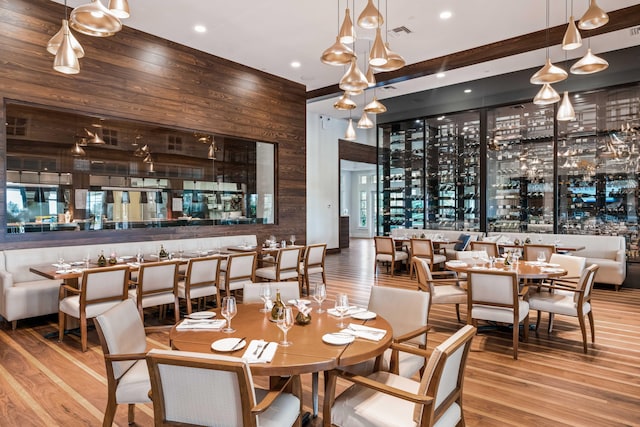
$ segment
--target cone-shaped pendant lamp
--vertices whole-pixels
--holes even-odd
[[[545,105],[552,104],[556,102],[560,101],[560,96],[556,90],[549,84],[544,84],[534,98],[533,103],[537,105]]]
[[[128,0],[110,0],[108,6],[110,13],[120,19],[125,19],[130,17],[130,12],[129,7]]]
[[[353,125],[353,121],[350,117],[348,126],[345,134],[344,139],[349,141],[357,139],[356,138],[356,133]]]
[[[536,84],[554,83],[565,80],[568,76],[567,72],[561,68],[551,63],[550,58],[547,58],[545,65],[532,76],[529,83]]]
[[[589,48],[585,56],[578,61],[569,69],[572,74],[590,74],[598,72],[607,69],[609,65],[607,61],[593,54]]]
[[[351,59],[351,64],[348,70],[345,74],[340,81],[339,85],[340,89],[347,91],[357,91],[366,89],[368,86],[368,82],[366,76],[362,72],[357,65],[356,57]]]
[[[356,108],[357,106],[355,102],[349,98],[349,96],[346,92],[333,104],[334,108],[340,110],[351,110]]]
[[[61,46],[63,37],[65,33],[68,34],[70,41],[72,47],[75,54],[78,59],[84,57],[85,53],[82,47],[77,40],[73,35],[69,29],[69,24],[67,19],[63,19],[61,28],[49,41],[47,47],[47,51],[52,54],[56,55],[59,48]]]
[[[53,69],[64,74],[75,74],[79,73],[80,69],[78,58],[75,53],[69,36],[71,32],[67,29],[63,35],[62,40],[54,59]]]
[[[597,5],[596,0],[590,0],[590,4],[588,9],[579,21],[578,26],[580,29],[587,30],[592,30],[600,27],[605,25],[609,20],[608,14]]]
[[[371,66],[378,67],[382,66],[386,64],[388,60],[387,52],[381,37],[381,32],[380,28],[376,28],[376,34],[373,45],[372,45],[369,57],[369,63]]]
[[[406,62],[403,57],[399,54],[393,51],[389,47],[389,42],[385,42],[385,47],[387,55],[387,61],[384,65],[374,67],[379,71],[386,72],[398,70],[406,65]]]
[[[372,87],[376,85],[376,81],[375,76],[373,72],[373,70],[371,66],[367,67],[366,77],[368,84],[369,87]]]
[[[357,124],[357,128],[366,129],[374,128],[373,127],[374,125],[372,121],[368,116],[366,111],[363,111],[362,115]]]
[[[568,121],[575,120],[575,112],[572,105],[567,91],[564,91],[562,102],[560,104],[557,115],[557,121]]]
[[[349,7],[347,7],[345,11],[345,17],[339,32],[339,41],[344,44],[350,44],[354,43],[355,39],[356,38],[352,20],[351,20]]]
[[[75,157],[81,157],[86,155],[86,153],[84,149],[76,142],[72,148],[71,151],[71,155]]]
[[[361,13],[358,18],[357,23],[361,28],[370,29],[378,28],[384,23],[384,19],[378,10],[374,5],[372,0],[368,0],[367,4]]]
[[[351,59],[355,57],[354,53],[351,49],[340,42],[338,35],[336,38],[336,42],[322,53],[321,60],[324,64],[339,66],[346,65],[350,63]]]
[[[579,31],[575,24],[574,17],[570,16],[569,22],[563,38],[562,45],[562,49],[567,50],[572,50],[577,48],[582,45],[582,39]]]
[[[217,147],[215,146],[215,142],[212,142],[209,148],[207,158],[211,160],[217,160],[216,157],[215,153],[217,152]]]
[[[71,12],[70,19],[70,25],[74,30],[87,35],[99,37],[105,37],[113,35],[122,29],[122,24],[119,19],[115,16],[102,4],[100,0],[93,0],[88,4],[77,7]]]
[[[374,96],[373,100],[368,104],[365,106],[364,111],[368,113],[374,114],[378,114],[386,112],[387,110],[385,106],[377,100],[376,96]]]

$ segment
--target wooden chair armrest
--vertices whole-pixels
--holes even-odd
[[[68,292],[69,293],[70,293],[78,295],[82,292],[80,290],[64,283],[60,285],[59,292],[59,298],[60,300],[64,298]]]
[[[439,270],[437,271],[431,271],[432,276],[452,276],[457,277],[457,272],[449,270]]]
[[[520,290],[518,294],[518,296],[523,297],[527,296],[529,292],[529,285],[524,285]]]
[[[415,403],[423,405],[428,405],[433,404],[434,398],[424,395],[419,395],[415,394],[383,384],[363,376],[337,370],[329,371],[330,375],[334,374],[344,379],[359,385],[396,397]]]
[[[585,291],[581,289],[577,289],[571,286],[564,286],[560,283],[552,285],[548,285],[543,283],[539,284],[535,284],[536,287],[544,288],[552,290],[562,290],[580,293],[584,292]]]
[[[433,327],[430,325],[426,325],[409,332],[402,335],[394,338],[393,341],[395,343],[400,343],[406,341],[407,341],[416,337],[425,334],[429,333],[427,332]]]
[[[145,359],[146,355],[145,353],[135,353],[131,354],[104,354],[104,358],[107,360],[112,361],[123,361],[138,360]]]
[[[434,279],[427,281],[431,283],[432,283],[436,286],[441,285],[447,285],[454,284],[459,285],[460,281],[462,280],[457,278],[455,279]]]
[[[407,344],[392,342],[390,347],[391,349],[424,357],[425,359],[429,357],[430,353],[427,349],[419,348],[421,347],[412,346]]]
[[[285,389],[296,376],[292,376],[290,377],[280,377],[275,385],[274,384],[262,400],[254,406],[251,410],[252,413],[257,414],[264,412],[275,400]]]

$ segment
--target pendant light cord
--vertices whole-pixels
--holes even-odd
[[[549,58],[549,30],[549,0],[546,0],[546,54],[548,60]]]

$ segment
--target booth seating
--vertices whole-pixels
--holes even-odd
[[[57,263],[59,253],[63,254],[66,262],[82,260],[89,253],[94,264],[102,250],[107,258],[113,250],[118,256],[134,256],[139,250],[143,255],[157,254],[161,245],[169,252],[177,252],[179,247],[186,252],[247,244],[257,246],[257,237],[253,235],[237,235],[186,239],[147,241],[54,247],[22,249],[11,249],[0,251],[0,316],[11,322],[14,329],[18,320],[39,316],[58,313],[58,297],[60,281],[50,280],[29,271],[30,266]]]
[[[401,238],[422,237],[433,240],[437,244],[437,235],[452,243],[439,243],[438,246],[442,254],[446,255],[447,260],[452,260],[457,259],[456,253],[460,251],[469,250],[469,242],[479,240],[484,236],[484,232],[470,231],[442,230],[420,229],[410,229],[396,228],[391,231],[392,237]],[[461,238],[464,234],[469,236],[468,241],[463,241]]]

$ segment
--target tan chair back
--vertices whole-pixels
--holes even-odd
[[[257,260],[257,254],[253,251],[248,253],[243,253],[233,254],[228,257],[226,274],[225,275],[225,284],[227,285],[234,281],[246,280],[249,281],[255,281],[255,272]]]
[[[375,236],[374,239],[376,254],[382,254],[395,255],[395,245],[394,241],[392,237],[384,236]]]
[[[576,292],[574,295],[574,301],[579,304],[582,302],[587,302],[591,300],[591,293],[593,288],[595,276],[599,267],[597,264],[592,264],[584,270],[579,281],[577,288],[578,290],[582,290],[582,292]]]
[[[304,264],[306,269],[308,270],[314,267],[320,267],[324,268],[325,259],[326,253],[326,243],[320,243],[318,244],[313,244],[306,247],[304,258]]]
[[[485,251],[488,256],[498,257],[500,256],[498,246],[496,242],[474,241],[470,241],[470,247],[472,251]]]
[[[187,268],[184,282],[185,290],[185,296],[189,301],[187,304],[189,315],[191,310],[191,291],[206,287],[215,286],[215,291],[217,307],[220,307],[219,279],[221,262],[221,258],[217,256],[211,256],[209,257],[200,257],[190,259]]]
[[[525,244],[523,247],[524,248],[523,253],[524,260],[529,261],[537,261],[538,254],[542,251],[545,255],[545,262],[549,262],[551,255],[556,252],[555,245]]]
[[[410,238],[410,247],[412,256],[421,258],[425,258],[433,260],[433,255],[434,251],[432,242],[430,239],[426,239]]]
[[[281,298],[285,303],[289,300],[294,299],[300,299],[300,289],[297,283],[293,281],[285,281],[281,282],[248,283],[244,285],[242,297],[242,302],[247,304],[252,303],[258,303],[262,302],[260,295],[260,289],[264,286],[270,286],[272,293],[272,301],[274,301],[276,297],[276,293],[278,289],[280,290]]]
[[[575,280],[581,276],[583,272],[586,267],[586,258],[578,256],[567,255],[555,253],[552,253],[549,262],[551,263],[558,264],[562,268],[567,271],[566,277],[561,277],[560,280],[564,280],[566,278],[572,278]]]
[[[299,246],[294,248],[284,248],[279,250],[278,255],[276,262],[277,268],[280,273],[294,271],[299,272],[299,267],[301,251],[302,250]]]
[[[473,305],[483,305],[499,307],[509,307],[517,309],[518,303],[519,283],[517,273],[509,271],[470,271],[468,274],[468,296],[469,310],[473,310]]]
[[[105,302],[127,299],[128,279],[129,270],[128,266],[115,266],[113,267],[103,267],[86,270],[82,276],[80,288],[82,290],[80,298],[80,304],[81,310],[88,305]]]

